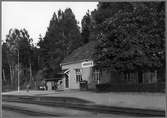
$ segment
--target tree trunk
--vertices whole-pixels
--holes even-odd
[[[12,76],[12,72],[11,65],[9,65],[10,69],[10,82],[12,85],[12,79],[13,81]]]
[[[14,87],[15,87],[16,83],[15,85],[16,82],[14,81],[16,81],[15,76],[15,69],[14,68],[10,69],[12,70],[12,79]]]

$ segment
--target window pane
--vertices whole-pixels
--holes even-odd
[[[76,82],[78,82],[82,81],[82,75],[80,69],[75,69],[76,71]]]

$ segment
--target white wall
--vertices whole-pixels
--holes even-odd
[[[69,71],[70,69],[69,76],[69,88],[72,89],[79,89],[80,87],[79,82],[76,82],[76,74],[75,69],[81,69],[82,76],[82,80],[85,80],[89,82],[87,83],[90,83],[91,73],[91,67],[82,68],[82,63],[81,65],[82,62],[78,63],[66,65],[64,65],[62,66],[62,70],[68,69]],[[65,83],[65,80],[64,81]]]
[[[90,77],[91,73],[91,67],[86,67],[88,68],[82,68],[82,79],[88,81],[89,84],[90,80],[91,75]]]
[[[82,68],[82,65],[81,64],[82,62],[79,63],[71,64],[67,65],[63,65],[62,68],[62,70],[68,69],[69,71],[69,88],[72,89],[78,89],[80,88],[79,83],[80,82],[76,82],[76,74],[75,69],[81,69],[82,76],[82,80],[84,80],[88,81],[88,86],[91,90],[91,88],[95,88],[95,87],[97,83],[97,81],[93,80],[92,73],[92,67]],[[101,83],[106,83],[110,81],[111,81],[111,73],[106,71],[104,71],[102,72],[102,76],[100,82]],[[65,80],[63,81],[64,83],[65,86]]]
[[[47,83],[48,91],[51,91],[52,89],[52,84],[49,80]]]
[[[81,63],[77,63],[73,64],[65,65],[62,66],[62,70],[68,69],[69,71],[69,75],[68,73],[69,79],[69,88],[72,89],[79,89],[79,82],[76,82],[76,76],[75,69],[81,69],[82,67],[81,68]],[[65,78],[64,81],[63,80],[64,83],[64,87],[65,85]],[[81,71],[82,73],[82,70]]]

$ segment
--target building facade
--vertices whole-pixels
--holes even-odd
[[[82,82],[86,82],[88,86],[88,89],[95,89],[97,84],[114,83],[118,83],[122,82],[139,84],[148,83],[156,83],[157,81],[157,71],[151,72],[144,72],[141,74],[138,72],[134,72],[126,74],[122,73],[114,72],[106,70],[96,68],[92,57],[93,55],[96,43],[96,42],[93,41],[75,50],[68,56],[62,61],[61,66],[62,70],[64,74],[65,75],[63,79],[58,81],[58,83],[62,83],[61,84],[61,89],[79,89],[81,88],[81,84]],[[59,87],[60,84],[58,84]]]
[[[84,81],[87,82],[88,88],[89,89],[95,89],[96,85],[96,84],[105,83],[109,82],[110,80],[110,73],[108,73],[104,71],[102,71],[94,67],[93,60],[83,60],[81,61],[75,62],[67,64],[62,64],[61,67],[62,65],[62,70],[68,70],[64,73],[66,74],[66,78],[64,78],[63,82],[65,82],[65,89],[80,89],[80,83]],[[102,78],[104,79],[101,79]]]

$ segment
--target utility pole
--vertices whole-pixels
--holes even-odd
[[[20,90],[20,85],[19,82],[20,84],[19,72],[19,50],[17,48],[18,54],[18,93]]]
[[[3,77],[4,81],[6,81],[4,69],[3,70]]]
[[[30,83],[32,79],[32,77],[31,66],[31,62],[30,64]]]

